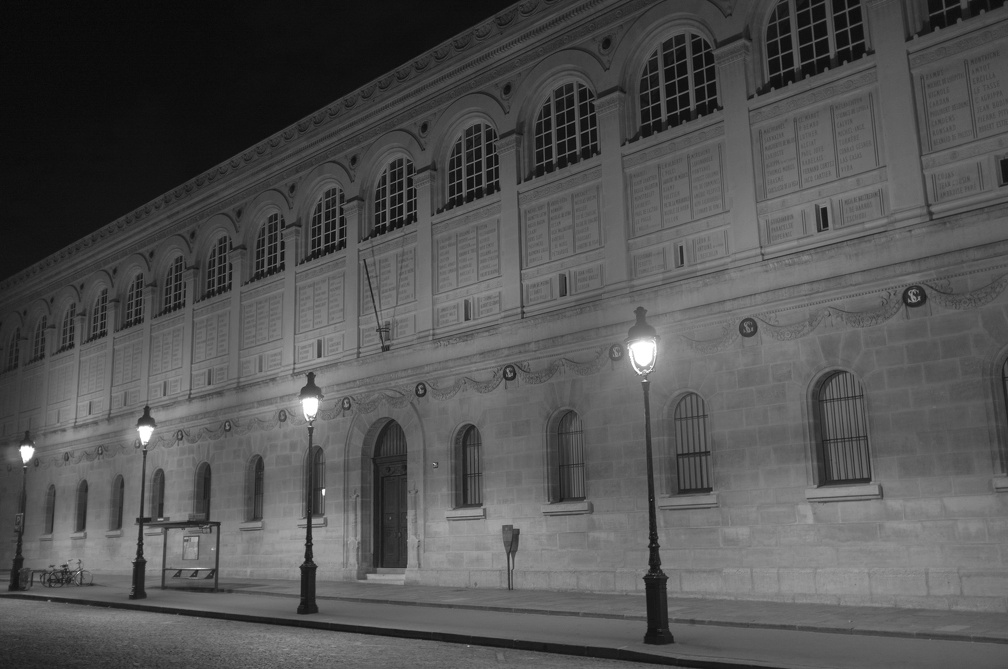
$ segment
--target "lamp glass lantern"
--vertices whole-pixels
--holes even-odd
[[[28,430],[26,430],[24,437],[20,443],[19,450],[24,467],[27,466],[33,457],[35,449],[35,445]]]
[[[156,427],[156,423],[150,413],[150,408],[148,404],[144,409],[143,415],[138,421],[136,427],[142,446],[146,447]]]
[[[626,341],[629,359],[634,370],[638,375],[646,377],[654,368],[657,360],[657,346],[659,338],[654,328],[645,321],[646,308],[640,306],[635,310],[636,322],[630,329]]]
[[[316,418],[320,403],[323,397],[321,390],[314,382],[315,373],[311,372],[307,373],[308,380],[306,384],[301,390],[299,397],[305,418],[308,423],[312,423]]]

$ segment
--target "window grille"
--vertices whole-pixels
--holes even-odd
[[[163,518],[164,514],[165,476],[163,469],[157,469],[152,476],[151,490],[150,511],[151,515],[154,519]]]
[[[326,190],[319,199],[314,208],[309,229],[309,258],[316,258],[346,248],[346,219],[344,209],[345,197],[341,188],[333,187]]]
[[[323,491],[325,487],[325,460],[323,448],[314,445],[310,456],[312,458],[311,463],[311,481],[308,480],[307,459],[305,463],[306,467],[304,475],[306,484],[310,490],[312,510],[312,517],[319,517],[325,515]],[[307,518],[307,509],[304,509],[305,515]]]
[[[536,177],[556,167],[562,168],[581,159],[587,158],[599,152],[597,120],[595,108],[595,94],[580,82],[568,82],[554,89],[543,103],[536,118],[534,129],[534,168]]]
[[[105,336],[107,332],[107,321],[108,291],[106,287],[100,293],[93,306],[91,320],[91,329],[90,338],[93,339]]]
[[[249,469],[247,483],[247,489],[248,493],[246,515],[246,520],[261,520],[263,517],[263,496],[264,474],[264,463],[261,456],[256,455],[253,460]]]
[[[32,356],[31,360],[34,362],[45,358],[45,330],[47,326],[47,316],[42,316],[37,323],[35,329],[33,337]]]
[[[19,363],[20,329],[21,328],[16,328],[9,341],[7,349],[7,363],[5,367],[5,371],[13,370],[17,368]]]
[[[203,519],[209,520],[210,516],[211,488],[211,470],[210,466],[207,462],[203,462],[196,468],[194,499],[194,515]]]
[[[699,114],[705,114],[717,108],[718,104],[714,56],[710,44],[701,36],[690,33],[680,33],[669,38],[649,56],[641,75],[639,87],[641,126],[644,133],[657,132],[667,126],[675,126],[687,121]]]
[[[61,344],[60,349],[61,351],[70,349],[74,346],[75,332],[76,303],[71,303],[69,307],[64,314],[61,327]]]
[[[55,500],[56,490],[54,485],[50,485],[47,490],[45,503],[44,518],[44,534],[52,534],[54,526],[55,504]]]
[[[464,431],[460,440],[458,452],[459,494],[457,501],[457,507],[479,507],[482,503],[481,440],[481,435],[475,426],[470,425]]]
[[[491,126],[481,123],[474,123],[466,128],[456,141],[450,154],[448,166],[448,202],[455,206],[484,196],[499,190],[499,169],[497,149],[497,133]]]
[[[127,294],[125,314],[124,327],[129,327],[141,323],[143,319],[143,274],[139,273],[135,275],[128,288]]]
[[[814,75],[845,62],[857,60],[867,53],[867,45],[861,0],[780,0],[771,14],[766,31],[766,50],[768,82],[771,87],[780,87],[801,77]]]
[[[75,532],[82,532],[86,530],[87,509],[88,501],[88,485],[86,480],[82,480],[79,484],[77,490]]]
[[[709,446],[708,417],[704,401],[700,396],[690,392],[677,403],[673,416],[676,463],[677,492],[681,494],[707,492],[712,491],[710,464],[711,454]]]
[[[124,480],[122,475],[117,475],[113,481],[110,508],[110,530],[122,530],[124,498]]]
[[[266,221],[259,230],[255,248],[254,271],[253,280],[269,276],[283,269],[282,257],[284,252],[285,244],[281,237],[281,230],[285,227],[285,223],[279,213],[274,212],[268,216]]]
[[[382,173],[375,188],[374,205],[374,223],[371,236],[375,237],[410,224],[416,220],[416,190],[414,184],[414,167],[412,161],[401,157],[391,161]]]
[[[184,268],[184,264],[182,256],[177,256],[170,265],[166,273],[163,296],[163,313],[169,313],[175,311],[184,307],[185,301],[185,288],[183,272]]]
[[[206,296],[211,297],[229,291],[232,283],[232,266],[229,260],[230,240],[227,235],[222,235],[215,243],[209,253],[207,261],[206,286]]]
[[[831,374],[821,383],[817,398],[817,419],[822,479],[823,485],[871,482],[871,475],[867,419],[864,403],[864,394],[860,383],[851,373],[840,371]]]
[[[585,471],[584,446],[581,419],[575,411],[569,411],[560,420],[557,429],[557,454],[559,482],[559,501],[585,500]]]

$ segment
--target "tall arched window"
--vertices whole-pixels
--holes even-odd
[[[122,475],[117,475],[114,479],[112,483],[110,503],[110,509],[109,530],[113,531],[122,529],[123,521],[124,497],[124,479]]]
[[[94,339],[105,336],[107,331],[108,288],[103,288],[93,304],[91,315],[90,339]]]
[[[82,480],[79,484],[77,489],[76,506],[75,532],[82,532],[86,530],[87,511],[88,499],[88,484],[86,480]]]
[[[304,477],[305,485],[309,487],[310,491],[313,517],[325,516],[324,500],[325,478],[325,459],[323,449],[318,446],[313,446],[312,452],[306,455]],[[308,457],[311,457],[311,479],[308,478]],[[307,516],[307,508],[304,508],[304,515]]]
[[[497,150],[497,133],[490,125],[479,122],[467,126],[456,140],[451,152],[448,163],[448,202],[454,206],[479,198],[499,190],[499,165]]]
[[[159,467],[152,476],[151,486],[150,513],[152,518],[157,519],[164,518],[165,476],[164,471]]]
[[[137,273],[133,278],[129,285],[127,292],[124,317],[124,327],[127,328],[142,323],[143,319],[143,273]]]
[[[860,381],[852,374],[845,371],[834,371],[826,376],[820,383],[816,392],[814,412],[817,443],[817,476],[819,485],[849,484],[870,482],[871,476],[867,415],[863,390]]]
[[[20,328],[16,328],[9,339],[7,347],[7,358],[5,367],[5,371],[10,371],[15,369],[19,366],[20,332]]]
[[[56,488],[51,484],[47,490],[45,502],[44,517],[44,534],[52,534],[54,526]]]
[[[413,162],[407,158],[400,157],[390,161],[378,179],[374,193],[374,221],[371,236],[378,236],[412,223],[416,220],[417,197],[414,182],[414,169]]]
[[[170,313],[182,308],[185,304],[184,260],[180,254],[173,259],[166,272],[164,284],[163,301],[163,313]]]
[[[253,280],[269,276],[283,269],[283,256],[285,244],[281,236],[281,230],[285,228],[285,222],[278,212],[274,212],[269,215],[259,230],[256,241],[254,259],[254,271]]]
[[[557,451],[556,455],[558,484],[558,501],[585,500],[585,453],[581,419],[575,411],[568,411],[559,421],[556,432],[556,443]]]
[[[264,462],[261,456],[255,455],[249,463],[246,475],[246,506],[245,519],[249,521],[262,520],[263,512]]]
[[[581,159],[587,158],[599,152],[598,132],[594,92],[581,82],[567,82],[554,89],[547,97],[538,111],[534,128],[534,169],[537,176],[556,168],[562,168]]]
[[[476,426],[468,425],[457,438],[455,455],[456,459],[456,507],[478,507],[482,504],[481,436]]]
[[[47,317],[43,316],[37,321],[33,336],[32,351],[31,362],[42,360],[45,356],[45,332],[47,325]]]
[[[771,14],[766,31],[766,52],[768,85],[778,87],[802,77],[814,75],[845,62],[851,62],[864,56],[867,51],[866,32],[863,20],[862,0],[780,0]]]
[[[309,228],[309,258],[317,258],[344,248],[346,244],[346,219],[344,211],[345,199],[343,191],[340,187],[334,186],[327,189],[319,198],[314,207]]]
[[[674,35],[666,40],[648,57],[639,81],[640,118],[642,131],[646,133],[660,131],[665,127],[675,126],[717,109],[718,103],[715,64],[712,48],[706,39],[694,33],[686,32]]]
[[[206,462],[202,462],[196,469],[194,485],[194,500],[193,513],[198,518],[209,520],[210,516],[211,486],[211,470],[210,465]]]
[[[672,433],[675,450],[674,455],[676,477],[675,490],[680,494],[707,492],[712,490],[710,463],[710,449],[708,439],[708,417],[705,404],[702,398],[694,393],[687,393],[676,405],[673,415]]]
[[[71,303],[64,313],[61,326],[60,351],[72,349],[74,345],[76,322],[76,303]]]
[[[227,235],[221,235],[210,250],[207,258],[206,271],[206,296],[209,297],[229,291],[232,283],[232,267],[229,260],[230,240]]]

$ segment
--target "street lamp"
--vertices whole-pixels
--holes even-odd
[[[16,551],[13,561],[8,590],[13,591],[22,589],[20,574],[23,564],[22,548],[26,502],[26,474],[28,465],[34,454],[34,443],[27,429],[19,448],[23,466],[23,475],[20,505],[21,510],[17,536]]]
[[[651,439],[648,374],[653,370],[656,362],[658,337],[655,329],[645,322],[646,309],[639,307],[635,310],[636,322],[630,329],[626,341],[629,359],[634,370],[641,378],[644,397],[645,431],[645,444],[647,472],[649,524],[649,571],[644,575],[647,615],[647,629],[644,639],[645,644],[669,644],[675,641],[668,627],[668,619],[666,586],[668,578],[661,569],[657,529]]]
[[[308,452],[306,494],[306,536],[304,561],[301,567],[301,600],[296,613],[301,614],[318,613],[316,600],[316,573],[317,565],[313,562],[312,535],[313,497],[312,493],[313,475],[313,422],[316,417],[322,396],[320,388],[314,384],[314,372],[307,372],[307,384],[301,390],[299,397],[305,418],[308,424]]]
[[[136,428],[142,445],[142,462],[140,508],[138,520],[138,538],[136,555],[133,565],[132,587],[129,595],[129,599],[141,599],[146,598],[145,585],[145,569],[146,561],[143,555],[143,540],[144,510],[147,446],[156,426],[156,422],[150,414],[150,406],[145,406],[142,417],[138,420]]]

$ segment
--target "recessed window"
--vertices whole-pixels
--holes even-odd
[[[61,326],[60,352],[66,350],[73,348],[75,339],[76,315],[76,303],[71,303],[64,313]]]
[[[311,507],[312,517],[320,517],[325,515],[324,500],[325,476],[325,460],[323,448],[314,445],[313,450],[306,455],[305,462],[304,481],[311,499]],[[310,479],[308,468],[309,462],[311,463],[310,472]],[[303,513],[307,517],[307,507]]]
[[[557,466],[555,474],[558,481],[558,496],[556,500],[560,502],[579,500],[585,500],[585,452],[581,419],[575,411],[568,411],[562,416],[557,425],[556,432],[556,458]]]
[[[107,332],[108,288],[103,288],[93,304],[91,318],[90,339],[94,339],[105,336]]]
[[[249,463],[246,481],[246,521],[262,520],[263,515],[264,462],[261,456],[255,455]]]
[[[448,204],[455,206],[476,199],[499,190],[499,171],[497,149],[497,132],[490,126],[483,123],[474,123],[466,128],[457,138],[450,155],[448,165]]]
[[[209,520],[210,516],[211,486],[211,470],[210,465],[206,462],[202,462],[196,469],[194,484],[194,500],[193,513],[198,519]]]
[[[110,506],[110,515],[109,530],[121,530],[123,523],[124,497],[124,479],[122,475],[117,475],[113,481],[111,493]]]
[[[270,213],[258,232],[255,248],[254,267],[254,279],[262,278],[273,274],[283,269],[283,256],[285,244],[281,236],[281,230],[285,228],[285,222],[278,212]]]
[[[475,426],[469,425],[461,433],[457,440],[456,447],[456,508],[482,506],[481,435]]]
[[[216,241],[208,254],[206,268],[206,295],[209,297],[230,291],[232,282],[232,267],[229,257],[231,243],[228,235],[222,235]]]
[[[375,188],[373,225],[371,236],[379,236],[416,221],[417,197],[414,182],[414,167],[411,160],[400,157],[391,161],[379,177]]]
[[[767,84],[776,88],[800,78],[817,74],[846,62],[851,62],[865,55],[867,47],[861,0],[780,0],[771,14],[766,31]]]
[[[47,317],[43,316],[37,321],[33,336],[32,351],[31,362],[42,360],[45,356],[45,332],[47,325]]]
[[[16,328],[8,340],[7,347],[7,351],[5,371],[10,371],[16,369],[19,364],[20,334],[20,328]]]
[[[664,41],[647,59],[639,81],[640,120],[643,133],[657,132],[666,127],[674,126],[716,109],[718,105],[717,88],[713,51],[708,41],[697,34],[687,32],[675,35]]]
[[[52,534],[54,526],[55,506],[55,502],[56,490],[55,485],[50,485],[47,490],[45,503],[44,516],[44,534]]]
[[[539,110],[535,121],[533,167],[537,176],[599,153],[598,131],[594,92],[581,82],[568,82],[554,89],[545,100]]]
[[[152,476],[151,488],[150,511],[151,517],[155,519],[164,518],[165,480],[165,475],[163,469],[157,469]]]
[[[676,405],[673,416],[672,432],[674,448],[676,482],[675,489],[678,494],[710,492],[712,488],[710,465],[711,455],[709,443],[708,416],[704,400],[695,393],[687,393]]]
[[[88,499],[88,484],[86,480],[82,480],[79,484],[77,489],[75,527],[75,532],[82,532],[86,530],[87,511]]]
[[[347,224],[344,211],[345,199],[343,191],[337,185],[326,190],[319,198],[313,210],[309,231],[309,258],[316,258],[337,251],[346,247],[346,230]]]
[[[137,273],[133,278],[128,287],[127,292],[124,317],[124,327],[128,328],[134,325],[142,323],[143,317],[143,282],[144,278],[142,273]]]
[[[183,257],[180,255],[175,257],[167,269],[165,277],[163,297],[163,313],[169,313],[175,311],[184,307],[185,301],[184,266]]]
[[[815,414],[818,458],[817,467],[819,485],[866,483],[871,481],[871,471],[867,417],[864,394],[860,381],[851,373],[844,371],[836,371],[827,375],[819,384],[815,399]]]

